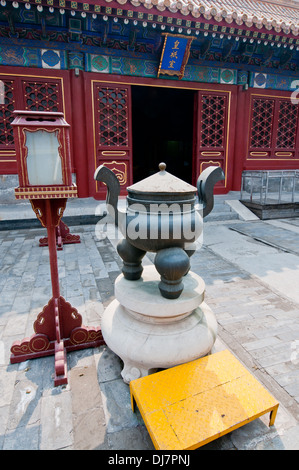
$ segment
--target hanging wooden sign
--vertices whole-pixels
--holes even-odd
[[[191,42],[192,44],[193,37],[185,36],[182,35],[178,36],[166,33],[159,67],[158,72],[158,78],[160,74],[177,75],[181,80],[183,77],[186,64],[187,64],[190,52]]]

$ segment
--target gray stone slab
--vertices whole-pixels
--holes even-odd
[[[13,397],[12,397],[10,414],[7,427],[10,430],[20,427],[34,424],[40,421],[40,402],[41,390],[39,389],[37,384],[25,378],[21,380],[17,380],[15,385]]]
[[[299,425],[288,430],[281,434],[272,438],[271,440],[261,441],[257,446],[257,450],[299,450]]]
[[[3,449],[3,445],[5,437],[7,424],[8,419],[9,411],[10,406],[8,405],[1,407],[0,420],[0,450]]]
[[[259,221],[257,222],[249,222],[237,224],[231,224],[230,229],[251,237],[257,240],[270,245],[279,249],[284,250],[291,253],[299,254],[299,247],[298,240],[299,236],[297,233],[283,229],[283,228],[275,226],[270,226],[265,222]]]
[[[101,386],[102,398],[104,409],[107,426],[107,433],[113,433],[128,428],[136,427],[140,422],[137,418],[136,414],[132,412],[130,398],[129,386],[124,383],[122,379],[119,379],[107,382],[101,382]]]
[[[97,448],[108,448],[106,433],[106,426],[100,388],[98,383],[94,359],[91,364],[85,366],[75,367],[70,370],[69,376],[71,391],[73,424],[74,448],[77,450],[91,450]]]
[[[276,427],[270,427],[261,419],[257,419],[236,430],[231,434],[231,438],[234,445],[238,450],[256,450],[261,447],[261,443],[264,446],[266,442],[271,442],[275,437],[279,441],[279,437],[275,428]]]
[[[12,430],[8,430],[5,435],[3,445],[3,450],[39,450],[39,438],[40,428],[39,424],[30,424],[32,425],[20,426]]]
[[[286,222],[289,224],[293,225],[297,227],[299,227],[299,217],[295,218],[291,218],[283,221]]]
[[[16,367],[10,367],[8,372],[7,367],[3,365],[3,366],[0,367],[0,391],[1,389],[0,398],[0,408],[11,404],[17,374]]]
[[[126,429],[108,434],[108,438],[109,448],[112,450],[124,450],[128,451],[145,450],[151,451],[156,450],[145,427],[140,425],[135,428]]]
[[[271,346],[271,345],[279,343],[279,339],[274,336],[275,337],[264,338],[259,340],[243,343],[243,347],[245,347],[247,351],[253,351],[253,350],[267,347]]]
[[[41,398],[41,431],[40,450],[54,450],[63,449],[73,445],[73,430],[72,413],[71,392],[68,390],[62,390],[60,385],[60,387],[56,389],[54,395],[46,395]]]
[[[123,365],[121,359],[115,354],[106,346],[101,346],[98,353],[95,356],[98,378],[98,380],[101,386],[103,382],[108,382],[117,379],[121,379],[121,372]]]

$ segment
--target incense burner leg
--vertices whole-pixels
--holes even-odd
[[[124,362],[124,366],[121,372],[121,375],[125,383],[129,384],[130,382],[131,381],[151,374],[156,372],[157,368],[142,367],[140,364],[134,362],[127,359]]]
[[[159,251],[156,255],[154,262],[156,268],[161,277],[161,281],[159,284],[159,289],[162,296],[169,299],[175,299],[179,297],[183,290],[184,286],[181,278],[187,273],[190,268],[190,260],[188,254],[181,248],[175,247],[173,248],[167,248]]]
[[[118,243],[117,248],[118,253],[123,261],[123,265],[122,272],[125,278],[129,280],[136,280],[140,279],[143,269],[142,264],[142,259],[146,253],[146,251],[141,250],[131,245],[125,238]]]

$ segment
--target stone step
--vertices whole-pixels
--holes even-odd
[[[213,210],[206,216],[204,220],[207,221],[215,221],[232,220],[239,219],[239,216],[237,212],[224,201],[218,201],[216,200],[214,204]]]
[[[234,220],[239,219],[239,218],[238,214],[232,211],[226,212],[214,212],[212,211],[209,215],[204,218],[204,221],[215,221]]]

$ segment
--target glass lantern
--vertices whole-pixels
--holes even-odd
[[[12,123],[14,133],[19,179],[19,187],[14,190],[17,199],[60,198],[77,197],[77,192],[76,185],[72,183],[69,129],[69,124],[64,120],[63,113],[57,112],[19,111],[13,111],[16,117]]]

